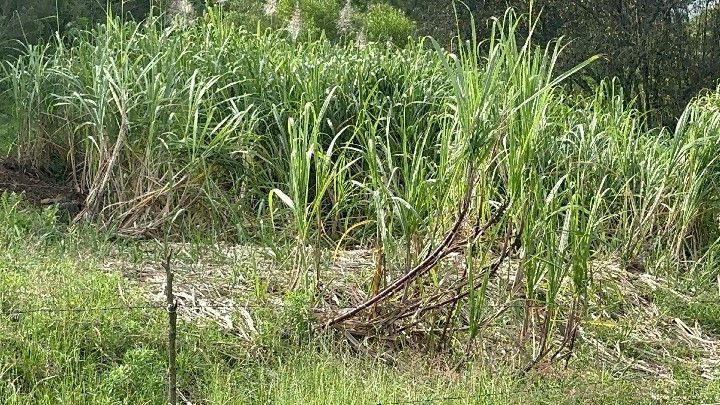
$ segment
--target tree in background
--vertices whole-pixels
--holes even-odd
[[[714,88],[720,75],[720,56],[717,52],[720,37],[711,38],[711,27],[716,25],[718,20],[712,21],[710,10],[718,8],[716,1],[675,0],[592,0],[581,0],[570,2],[555,0],[538,2],[546,8],[539,34],[544,42],[559,36],[565,36],[573,41],[565,55],[563,62],[570,65],[595,53],[605,54],[604,60],[591,68],[591,74],[596,80],[606,77],[618,77],[630,97],[639,97],[641,107],[648,111],[652,123],[671,124],[680,114],[691,98],[704,88]],[[698,10],[706,11],[697,14]]]
[[[46,39],[58,32],[63,35],[75,29],[87,28],[98,22],[104,22],[108,11],[117,15],[122,14],[135,18],[142,18],[148,14],[151,4],[148,0],[97,0],[0,0],[0,43],[4,48],[17,46],[16,41],[27,43],[36,43],[42,39]]]
[[[720,1],[714,0],[469,0],[457,4],[457,22],[453,2],[442,0],[391,0],[392,4],[405,10],[407,14],[418,22],[419,32],[423,35],[431,35],[450,46],[459,26],[461,36],[468,38],[472,30],[469,15],[474,14],[479,38],[489,36],[487,21],[492,17],[501,18],[508,6],[527,13],[531,7],[536,15],[541,11],[539,22],[534,32],[539,44],[544,44],[562,36],[571,42],[562,56],[561,67],[573,66],[595,53],[604,55],[603,60],[592,65],[582,80],[575,80],[576,85],[588,87],[587,79],[595,82],[608,77],[618,77],[626,92],[628,99],[637,97],[641,108],[647,110],[652,123],[671,124],[682,111],[689,100],[702,90],[715,88],[720,74]]]
[[[390,41],[400,45],[405,45],[409,34],[415,31],[415,23],[406,17],[404,13],[398,9],[388,4],[378,3],[376,4],[371,4],[361,18],[361,24],[365,33],[371,40],[380,41]]]
[[[0,0],[0,41],[7,42],[13,40],[21,40],[34,41],[43,36],[50,22],[49,18],[55,15],[55,7],[46,1]]]

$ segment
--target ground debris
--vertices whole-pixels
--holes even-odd
[[[617,374],[630,370],[663,378],[672,376],[672,364],[685,363],[707,379],[720,378],[720,338],[705,331],[698,324],[664,314],[648,295],[648,291],[662,288],[681,302],[692,302],[692,297],[672,288],[671,282],[653,274],[626,271],[616,257],[591,262],[596,290],[584,311],[579,312],[581,318],[577,331],[578,341],[599,360],[615,365]],[[176,296],[179,302],[179,317],[192,322],[209,321],[250,341],[256,336],[258,311],[282,308],[285,291],[278,287],[289,283],[293,271],[285,266],[283,259],[270,249],[250,246],[219,244],[199,250],[187,244],[174,243],[167,246],[177,253],[174,262]],[[496,276],[488,286],[482,312],[482,330],[472,346],[463,347],[485,363],[519,362],[532,356],[533,346],[527,342],[539,341],[542,331],[542,321],[548,313],[545,308],[512,296],[514,289],[524,290],[521,280],[515,281],[520,261],[510,257],[497,269]],[[340,331],[351,345],[364,352],[370,352],[370,342],[382,343],[382,349],[375,345],[373,353],[391,353],[398,348],[412,346],[418,348],[427,343],[429,337],[445,333],[436,323],[450,314],[447,310],[438,308],[432,317],[422,317],[427,302],[411,288],[405,295],[380,308],[372,309],[371,316],[355,318],[343,323]],[[373,250],[359,249],[335,252],[323,252],[322,282],[318,287],[318,299],[313,310],[318,325],[368,299],[376,257]],[[103,266],[108,271],[118,271],[146,291],[149,302],[164,303],[165,276],[157,254],[161,250],[157,243],[147,242],[137,258],[121,250],[109,255]],[[437,302],[454,295],[464,264],[454,255],[444,263],[436,282],[440,287]],[[572,301],[561,301],[555,317],[562,319],[569,315]],[[562,327],[557,327],[549,344],[562,347]],[[463,304],[458,307],[457,317],[465,319],[469,316],[467,307]],[[378,327],[384,320],[404,320],[390,328]],[[460,323],[453,326],[452,332],[467,333],[467,324]],[[697,355],[683,356],[676,353],[678,344]],[[576,355],[568,349],[552,357],[567,358]],[[547,359],[537,366],[547,368]],[[610,306],[619,296],[622,301]],[[264,297],[257,297],[259,287]]]
[[[62,209],[66,204],[68,207],[75,206],[80,206],[83,201],[83,197],[70,186],[66,184],[60,184],[34,174],[33,171],[13,162],[5,160],[0,162],[0,192],[5,191],[22,194],[27,201],[36,206],[46,206],[54,204],[60,204]]]
[[[695,298],[673,288],[672,283],[661,277],[647,273],[633,273],[624,270],[618,259],[599,260],[593,263],[595,283],[601,287],[600,295],[611,295],[610,291],[622,298],[622,319],[612,313],[599,302],[592,302],[588,319],[584,322],[587,327],[581,329],[580,336],[592,350],[596,351],[598,357],[608,362],[616,364],[619,369],[640,371],[665,378],[671,378],[674,365],[681,364],[696,370],[703,377],[710,380],[720,378],[720,336],[715,336],[702,329],[695,321],[691,327],[685,321],[670,314],[664,314],[653,300],[646,296],[648,291],[660,290],[676,298],[678,302],[686,304],[692,303]],[[676,354],[679,350],[683,352],[694,352],[695,356],[683,356]]]

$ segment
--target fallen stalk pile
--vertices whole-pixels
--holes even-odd
[[[451,254],[463,251],[483,235],[484,231],[500,222],[507,208],[507,204],[502,204],[493,215],[482,227],[475,225],[470,236],[460,240],[461,230],[467,218],[470,205],[470,199],[468,196],[463,203],[457,219],[452,228],[443,239],[441,243],[434,249],[417,265],[392,283],[381,290],[375,295],[356,307],[328,321],[326,326],[332,326],[349,320],[370,307],[376,307],[389,299],[400,290],[407,290],[416,282],[430,271],[442,260]],[[397,320],[408,317],[411,313],[416,314],[447,305],[452,305],[469,294],[469,290],[442,302],[432,304],[436,300],[442,298],[444,294],[433,295],[427,306],[420,308],[418,303],[410,306],[411,312],[399,313],[397,317],[385,316],[368,322],[379,327],[388,326]],[[509,254],[509,246],[503,249],[501,257],[485,270],[492,274]],[[459,280],[460,289],[462,284],[466,284],[468,280]],[[478,286],[470,286],[469,289],[474,289]],[[405,297],[402,304],[407,304]]]

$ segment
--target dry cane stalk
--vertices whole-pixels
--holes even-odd
[[[483,227],[477,227],[473,233],[473,236],[457,244],[453,244],[466,217],[469,210],[470,199],[468,194],[466,197],[457,219],[452,228],[437,248],[429,253],[424,260],[403,276],[382,290],[376,295],[348,312],[332,319],[326,323],[326,327],[331,326],[344,321],[353,317],[360,312],[385,299],[401,289],[408,283],[429,271],[443,258],[449,254],[463,248],[465,244],[475,240],[486,230],[498,221],[507,208],[507,204],[502,205]]]

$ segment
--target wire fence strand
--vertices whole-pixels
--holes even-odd
[[[0,311],[0,315],[5,316],[39,313],[87,312],[122,311],[145,309],[158,310],[168,310],[167,305],[138,305],[134,306],[95,307],[77,308],[50,308],[46,307],[17,310]],[[248,308],[274,308],[268,305],[229,305],[225,304],[211,305],[199,305],[195,304],[189,305],[178,303],[177,307],[189,309],[208,308],[223,308],[227,309]]]
[[[374,405],[388,405],[448,403],[454,401],[479,401],[502,397],[514,397],[525,394],[536,393],[546,393],[570,388],[572,386],[565,384],[529,387],[517,390],[505,390],[481,394],[462,396],[434,397],[424,399],[380,401],[374,403]],[[159,310],[170,311],[169,305],[155,304],[148,304],[144,305],[131,305],[100,307],[79,307],[75,308],[63,307],[45,307],[21,309],[12,309],[0,311],[1,316],[15,316],[24,314],[47,313],[79,313],[117,311],[146,310]],[[279,306],[283,306],[283,303],[241,304],[190,304],[178,302],[177,309],[187,309],[220,308],[231,310],[246,308],[275,309]],[[488,308],[515,308],[522,309],[551,307],[555,308],[576,309],[575,305],[553,304],[542,303],[535,300],[525,300],[521,299],[505,303],[484,305]],[[697,300],[683,303],[687,305],[702,304],[720,305],[720,299],[716,300]],[[638,376],[630,379],[624,376],[618,376],[614,377],[625,383],[630,383],[648,377],[646,376]],[[583,383],[583,387],[600,386],[608,383],[608,381],[599,381],[592,383]]]
[[[167,305],[129,305],[127,306],[95,307],[80,307],[76,308],[56,307],[55,308],[47,307],[0,311],[0,315],[5,316],[39,313],[88,312],[119,311],[144,309],[157,310],[167,310]],[[219,308],[231,310],[240,308],[271,309],[275,309],[284,305],[283,303],[263,304],[187,304],[179,302],[177,307],[186,309]],[[513,308],[518,309],[543,308],[566,309],[574,309],[578,308],[571,305],[555,304],[546,304],[527,301],[523,303],[489,304],[484,305],[485,308],[502,309],[509,309]],[[682,303],[686,305],[720,305],[720,297],[716,300],[696,300]]]

